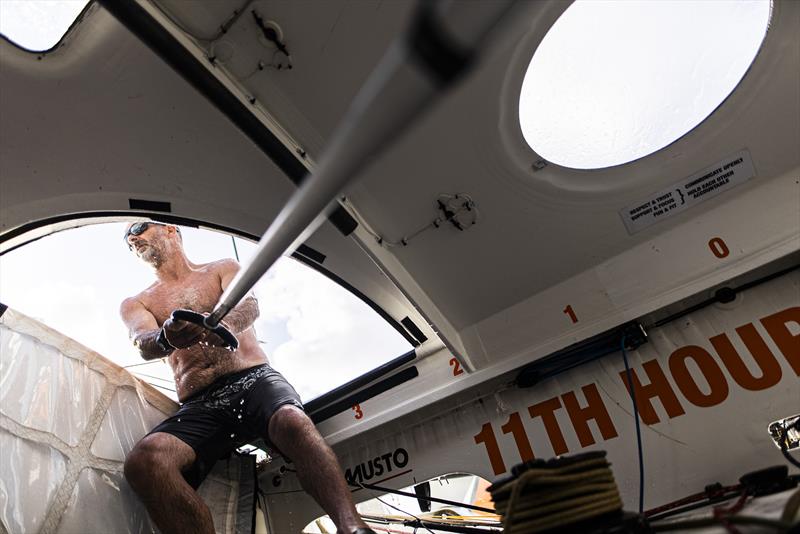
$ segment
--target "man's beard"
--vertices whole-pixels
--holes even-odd
[[[140,255],[141,259],[150,265],[155,269],[158,269],[163,263],[163,259],[164,255],[162,250],[152,244],[148,244],[145,248]]]

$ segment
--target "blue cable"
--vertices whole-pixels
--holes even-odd
[[[644,476],[643,453],[638,409],[632,375],[629,365],[625,345],[625,336],[623,335],[621,343],[621,349],[629,388],[629,392],[632,400],[637,440],[639,468],[639,514],[643,513]]]

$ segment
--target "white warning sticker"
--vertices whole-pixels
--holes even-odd
[[[744,150],[652,195],[648,198],[621,210],[620,214],[629,233],[632,234],[715,196],[744,182],[756,175],[749,152]]]

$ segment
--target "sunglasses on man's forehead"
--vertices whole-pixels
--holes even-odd
[[[151,225],[169,226],[169,225],[162,223],[146,221],[146,222],[135,223],[128,228],[123,238],[124,242],[127,244],[129,249],[133,249],[128,241],[128,237],[131,235],[138,236],[145,232]],[[179,234],[181,229],[175,227]]]

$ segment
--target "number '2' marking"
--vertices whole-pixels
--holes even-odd
[[[464,373],[463,369],[461,369],[460,363],[457,358],[454,357],[450,359],[449,363],[452,368],[453,366],[453,376],[457,376]]]

